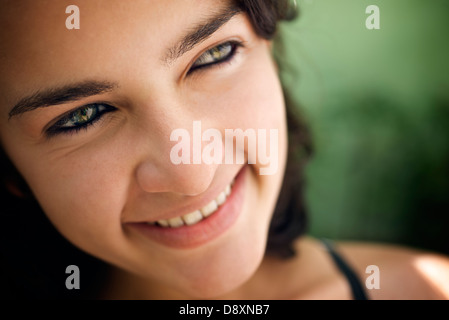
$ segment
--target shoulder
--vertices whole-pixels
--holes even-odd
[[[440,254],[429,252],[398,246],[379,244],[347,242],[337,242],[335,245],[336,249],[352,267],[359,277],[363,285],[367,287],[367,292],[371,299],[449,299],[449,257]]]

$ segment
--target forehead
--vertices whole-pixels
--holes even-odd
[[[66,21],[72,13],[66,13],[66,8],[75,1],[58,0],[1,0],[0,5],[0,91],[3,100],[25,91],[32,92],[38,84],[44,82],[50,86],[52,79],[75,81],[77,76],[104,77],[105,70],[113,70],[126,59],[130,66],[137,60],[158,61],[166,48],[175,42],[195,21],[213,14],[225,5],[229,1],[179,0],[135,0],[131,1],[115,0],[75,0],[80,12],[80,29],[67,30]],[[2,105],[12,101],[0,101]]]

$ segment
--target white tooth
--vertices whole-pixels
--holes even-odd
[[[160,226],[165,227],[169,227],[169,224],[167,220],[158,220],[157,222]]]
[[[217,198],[216,199],[217,205],[219,205],[219,206],[223,204],[224,203],[226,199],[226,195],[225,192],[221,192]]]
[[[180,227],[184,225],[184,223],[181,217],[176,217],[168,220],[170,226],[174,228]]]
[[[182,218],[184,221],[186,225],[192,225],[198,222],[204,218],[199,210],[197,210],[195,211],[183,216]]]
[[[202,213],[204,217],[208,217],[210,215],[216,210],[217,210],[218,206],[216,201],[214,200],[211,201],[211,202],[201,209],[201,213]]]
[[[226,196],[230,196],[228,195],[232,192],[231,191],[230,185],[228,185],[225,190],[224,193],[225,191]]]
[[[228,184],[224,191],[219,194],[215,200],[213,200],[205,206],[200,210],[197,210],[190,213],[181,217],[177,217],[167,220],[158,220],[157,222],[160,226],[165,227],[171,227],[175,228],[180,227],[184,225],[191,225],[195,224],[200,221],[204,218],[209,216],[217,210],[219,206],[223,204],[226,200],[227,196],[229,196],[231,192],[231,187],[234,183],[234,179],[229,186]],[[156,223],[150,222],[147,224],[153,225]]]

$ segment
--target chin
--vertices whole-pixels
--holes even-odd
[[[184,283],[184,293],[199,299],[216,299],[223,298],[246,283],[256,272],[264,258],[269,226],[274,206],[260,200],[257,185],[257,178],[251,175],[246,186],[245,201],[242,209],[242,213],[232,228],[228,232],[211,243],[186,255],[181,267],[175,271],[184,279],[178,283]]]
[[[226,298],[227,293],[232,295],[232,291],[237,289],[246,283],[255,273],[259,267],[264,257],[266,240],[263,236],[262,239],[250,239],[240,244],[229,244],[208,255],[208,261],[201,259],[200,264],[196,263],[185,269],[182,275],[185,280],[186,287],[183,291],[189,296],[199,299],[215,299]]]

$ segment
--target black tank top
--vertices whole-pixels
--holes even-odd
[[[336,265],[342,273],[347,279],[350,285],[352,291],[353,299],[356,300],[369,300],[361,283],[359,279],[355,273],[352,269],[337,252],[334,247],[331,241],[326,239],[322,239],[322,242],[327,250],[331,256]]]

